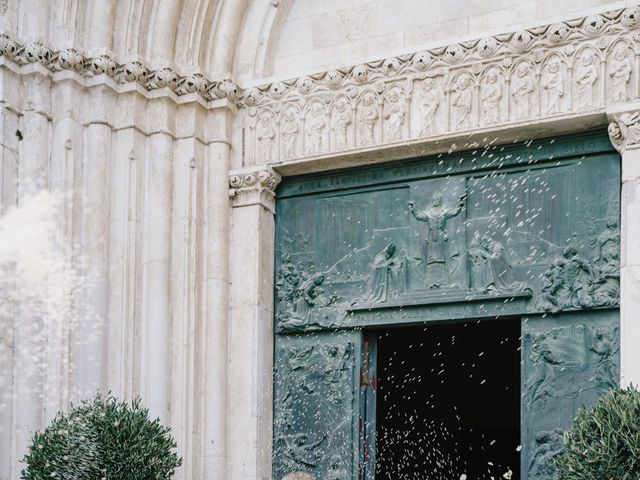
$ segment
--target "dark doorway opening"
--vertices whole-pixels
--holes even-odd
[[[482,321],[420,327],[399,328],[381,333],[378,338],[377,357],[378,390],[376,412],[376,479],[448,480],[464,478],[471,480],[508,478],[510,470],[512,480],[520,479],[520,321],[514,319],[503,321]]]

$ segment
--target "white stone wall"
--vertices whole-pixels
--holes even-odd
[[[474,38],[497,32],[515,31],[529,26],[550,23],[556,18],[580,17],[594,11],[618,8],[628,2],[604,0],[362,0],[297,0],[291,6],[272,54],[272,66],[265,73],[276,76],[295,76],[298,72],[322,69],[334,65],[345,65],[379,57],[395,51],[416,50],[426,45],[451,43],[457,38]]]
[[[407,53],[430,44],[436,50],[463,38],[513,31],[520,25],[540,24],[552,16],[565,18],[633,5],[638,1],[405,0],[0,0],[0,32],[12,36],[0,38],[0,127],[2,211],[26,200],[25,179],[34,180],[37,188],[69,188],[74,191],[59,222],[68,245],[74,245],[88,258],[86,298],[105,323],[91,343],[79,341],[85,332],[71,332],[64,342],[52,334],[36,339],[29,335],[30,319],[17,316],[0,327],[0,374],[7,387],[0,412],[0,480],[19,479],[19,462],[32,431],[43,427],[58,409],[101,388],[128,399],[139,394],[153,413],[172,426],[185,462],[177,479],[253,480],[270,478],[273,262],[273,193],[281,174],[296,174],[367,164],[478,144],[486,139],[503,142],[606,125],[609,84],[600,82],[599,103],[589,110],[574,109],[568,96],[555,117],[540,109],[514,126],[503,108],[503,122],[472,134],[455,126],[441,138],[411,130],[405,122],[400,137],[378,122],[379,142],[355,145],[351,123],[349,141],[338,148],[333,136],[314,149],[310,123],[297,131],[297,152],[289,158],[259,154],[254,124],[246,123],[261,109],[281,113],[280,103],[289,102],[303,108],[312,96],[325,102],[336,93],[350,94],[366,87],[379,95],[381,84],[421,82],[428,72],[402,64],[378,62],[398,50]],[[633,244],[638,225],[636,149],[624,150],[623,246]],[[638,262],[629,254],[623,269],[623,333],[638,339],[632,310],[638,305]],[[23,373],[33,341],[48,342],[47,374],[25,389]],[[637,12],[621,21],[619,15],[608,36],[623,30],[635,73],[640,70],[640,59],[631,28],[637,28]],[[623,345],[624,381],[640,379],[636,350]],[[333,87],[330,64],[346,65],[347,81]],[[540,52],[561,48],[564,41],[539,35]],[[534,54],[502,45],[506,58],[527,55],[542,68]],[[261,103],[244,95],[255,85],[267,93]],[[438,58],[442,69],[468,68],[455,60]],[[597,46],[598,32],[580,38],[607,53],[608,44]],[[352,67],[369,61],[370,69],[359,80]],[[626,89],[630,100],[639,90],[636,74]],[[73,368],[59,368],[70,355],[74,357]],[[297,80],[310,72],[315,84]],[[472,58],[474,65],[500,60]],[[640,127],[626,117],[626,130]],[[473,112],[480,114],[477,91]],[[275,133],[269,144],[285,140]],[[274,73],[282,82],[265,79]]]

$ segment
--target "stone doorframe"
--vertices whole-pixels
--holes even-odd
[[[243,478],[271,478],[274,254],[275,228],[275,191],[283,176],[306,174],[455,151],[476,150],[480,153],[484,147],[579,132],[608,125],[611,142],[622,156],[621,229],[621,385],[640,384],[640,323],[632,317],[640,308],[640,252],[632,246],[640,237],[640,102],[640,30],[640,7],[632,8],[472,41],[245,89],[239,116],[242,126],[235,131],[243,143],[242,169],[230,171],[231,225],[230,356],[229,405],[231,424],[229,446],[230,465],[241,465]]]

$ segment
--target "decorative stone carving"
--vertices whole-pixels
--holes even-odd
[[[295,106],[289,106],[284,112],[281,118],[280,123],[281,147],[280,151],[282,156],[285,158],[295,158],[298,154],[298,144],[300,138],[298,134],[300,130],[299,121],[300,116]]]
[[[453,113],[453,121],[456,129],[461,129],[470,128],[472,124],[471,117],[473,106],[473,80],[469,73],[463,72],[456,80],[451,91],[451,102]]]
[[[322,104],[318,102],[314,102],[313,104],[310,104],[307,113],[305,124],[306,133],[305,138],[305,150],[307,155],[316,155],[320,153],[324,150],[326,142],[325,138],[327,127],[326,113]]]
[[[276,137],[276,129],[273,123],[273,117],[269,112],[264,112],[258,120],[257,122],[256,129],[257,155],[259,159],[265,162],[270,162],[274,157],[274,149]]]
[[[547,65],[543,73],[541,81],[544,94],[545,113],[552,114],[559,113],[561,109],[560,103],[561,99],[564,94],[564,76],[561,67],[560,61],[555,58],[553,58]]]
[[[171,68],[164,68],[152,71],[139,62],[119,63],[108,55],[104,54],[93,57],[88,57],[72,48],[57,51],[39,42],[31,42],[24,45],[3,33],[0,37],[0,54],[21,65],[28,63],[38,63],[54,72],[62,70],[72,70],[86,76],[106,75],[119,83],[135,82],[147,90],[152,90],[169,87],[177,96],[196,92],[206,100],[211,100],[223,98],[236,99],[238,95],[238,87],[228,79],[214,81],[207,79],[200,73],[182,76]]]
[[[336,150],[344,150],[350,146],[350,127],[352,124],[352,116],[351,105],[347,99],[339,97],[333,106],[333,110],[331,122],[331,131],[333,142],[333,148]]]
[[[357,116],[359,127],[358,142],[360,146],[366,146],[375,144],[377,141],[376,129],[379,117],[379,109],[376,97],[373,93],[367,92],[362,98],[357,111]]]
[[[610,62],[609,75],[611,79],[611,94],[613,102],[624,102],[628,100],[628,86],[633,68],[631,61],[628,55],[629,50],[626,44],[620,43],[615,46],[613,53],[613,57]]]
[[[253,205],[261,205],[273,212],[275,209],[275,190],[281,180],[281,176],[267,166],[262,168],[251,170],[231,171],[229,177],[229,194],[231,201],[233,207],[237,207]]]
[[[481,88],[482,116],[482,121],[487,125],[498,124],[501,120],[501,107],[500,103],[502,98],[502,91],[503,87],[501,81],[499,71],[494,68],[488,71]]]
[[[577,102],[579,110],[585,110],[593,108],[594,102],[594,88],[595,84],[598,79],[598,71],[596,65],[596,59],[595,55],[590,49],[586,49],[578,61],[578,65],[576,69],[577,97]]]
[[[524,62],[519,64],[515,70],[515,76],[512,80],[513,93],[512,94],[515,105],[515,120],[523,120],[529,118],[531,114],[532,93],[534,92],[534,83],[531,71],[531,67],[528,63]]]
[[[313,75],[314,82],[311,86],[300,79],[281,80],[277,84],[258,87],[260,98],[252,91],[249,101],[260,109],[282,110],[291,101],[307,104],[314,99],[322,101],[329,116],[326,132],[331,137],[321,151],[325,153],[361,148],[440,135],[463,134],[488,125],[499,127],[514,121],[526,121],[564,114],[579,114],[586,111],[604,111],[608,101],[622,102],[638,98],[634,56],[638,47],[632,38],[638,35],[637,13],[635,7],[531,29],[422,51]],[[347,104],[338,103],[338,98],[350,98],[352,117],[336,113],[336,108],[350,110]],[[401,86],[400,103],[389,92],[392,85]],[[294,157],[318,154],[301,148]],[[301,127],[297,133],[302,139],[306,134]]]
[[[610,122],[608,127],[608,131],[611,142],[618,151],[622,152],[627,149],[632,149],[637,148],[640,144],[640,110],[636,111],[623,112],[619,114],[614,114],[610,116]]]
[[[83,67],[85,58],[75,49],[65,49],[58,52],[56,59],[54,60],[57,64],[61,70],[70,70],[81,71]]]
[[[402,91],[399,87],[394,87],[388,92],[386,97],[387,101],[385,106],[384,119],[384,127],[386,139],[387,141],[402,140],[402,131],[407,113],[406,103],[403,96]]]
[[[442,92],[437,87],[433,78],[426,78],[421,85],[421,90],[418,94],[418,108],[420,116],[420,136],[428,136],[438,133],[438,127],[436,119],[436,115],[440,106],[444,99]]]

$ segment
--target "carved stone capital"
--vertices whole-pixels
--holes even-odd
[[[640,103],[635,103],[631,104],[626,104],[619,107],[614,107],[607,112],[607,116],[609,120],[608,131],[610,139],[615,148],[621,153],[625,151],[640,148]]]
[[[281,180],[281,176],[271,168],[262,166],[254,169],[246,169],[231,171],[229,175],[229,194],[233,208],[254,205],[260,205],[275,213],[275,191]]]

